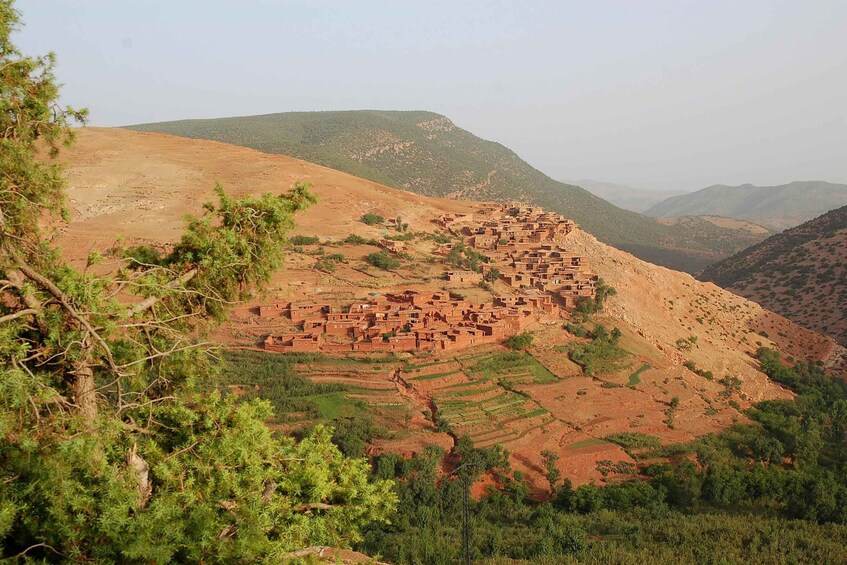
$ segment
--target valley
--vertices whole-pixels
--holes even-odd
[[[544,449],[560,454],[559,470],[577,484],[623,480],[632,472],[631,457],[611,439],[622,434],[641,433],[663,443],[680,443],[746,420],[742,411],[756,401],[790,398],[792,394],[763,375],[753,357],[759,346],[774,347],[790,358],[818,360],[835,372],[843,372],[844,350],[827,338],[799,327],[749,301],[687,275],[651,265],[600,242],[574,225],[551,237],[618,292],[606,300],[603,310],[584,319],[573,314],[574,302],[547,307],[542,299],[513,332],[480,344],[466,343],[452,349],[411,351],[403,347],[358,354],[316,350],[295,353],[290,371],[316,385],[331,385],[331,391],[303,401],[313,408],[296,418],[297,426],[367,413],[384,432],[370,447],[377,452],[419,453],[428,444],[449,448],[456,437],[467,434],[480,446],[499,445],[509,451],[511,465],[524,473],[536,496],[543,496],[545,485],[539,457]],[[164,135],[93,128],[81,131],[76,146],[64,154],[74,218],[57,241],[69,257],[82,265],[92,250],[108,252],[115,232],[126,242],[165,246],[179,237],[181,214],[198,210],[218,180],[233,195],[283,191],[299,180],[312,181],[320,202],[299,216],[283,271],[274,275],[266,291],[236,309],[213,336],[220,343],[253,356],[277,356],[260,348],[268,336],[303,332],[302,323],[280,314],[260,315],[268,305],[323,304],[342,313],[349,305],[377,303],[376,298],[413,292],[423,296],[442,294],[448,302],[490,304],[509,296],[518,298],[528,290],[507,283],[508,268],[485,286],[475,277],[446,275],[467,269],[468,251],[489,253],[509,243],[464,232],[460,219],[483,218],[498,206],[414,195],[288,157],[267,154],[213,142],[187,140]],[[572,360],[575,350],[592,344],[591,338],[577,335],[598,325],[619,330],[620,357],[589,375]],[[235,372],[232,389],[261,396],[272,391],[273,384],[248,385]],[[533,334],[532,345],[514,352],[501,340],[520,331]],[[386,269],[368,262],[368,256],[383,253],[397,262]],[[153,183],[168,196],[144,205]],[[457,256],[445,248],[483,237]],[[390,254],[385,247],[390,238],[402,239],[403,249]],[[361,219],[370,213],[383,219],[371,225]],[[110,269],[108,260],[96,268]]]

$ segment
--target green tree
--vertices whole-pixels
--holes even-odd
[[[40,224],[49,215],[63,212],[64,194],[60,166],[36,158],[42,146],[54,157],[62,144],[73,141],[69,125],[86,113],[59,107],[52,57],[24,57],[9,40],[20,19],[9,0],[0,1],[0,343],[0,558],[21,555],[36,561],[228,562],[284,559],[286,552],[312,545],[347,545],[360,538],[359,532],[367,523],[386,519],[396,501],[389,481],[370,482],[365,460],[345,459],[331,441],[331,431],[320,427],[300,442],[273,435],[264,423],[272,411],[265,401],[242,402],[209,390],[217,366],[201,337],[251,288],[264,283],[281,264],[283,247],[295,213],[316,202],[308,184],[298,183],[290,193],[233,200],[218,187],[218,204],[206,204],[203,216],[188,220],[183,238],[165,255],[148,248],[116,248],[113,253],[122,266],[107,277],[77,271],[65,262]]]
[[[393,257],[388,253],[384,251],[380,251],[378,252],[372,253],[366,256],[366,261],[371,265],[384,270],[388,270],[395,269],[400,266],[400,261]]]
[[[534,338],[533,334],[529,332],[523,332],[523,333],[514,335],[506,340],[506,346],[515,350],[523,350],[532,345]]]
[[[366,224],[371,226],[376,225],[382,224],[384,222],[384,218],[379,215],[371,213],[367,213],[361,217],[361,221]]]
[[[556,492],[557,487],[561,477],[561,472],[558,470],[557,465],[559,458],[558,454],[550,450],[543,450],[541,453],[546,478],[549,485],[551,494]]]

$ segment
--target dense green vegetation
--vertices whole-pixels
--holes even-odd
[[[370,254],[366,256],[366,262],[375,267],[385,270],[390,270],[395,269],[400,266],[401,262],[386,251],[378,251]]]
[[[734,186],[714,185],[695,192],[672,197],[651,207],[644,214],[657,217],[667,217],[713,215],[747,220],[779,231],[799,225],[831,210],[847,204],[847,185],[816,181],[797,181],[785,185],[764,187],[750,185]]]
[[[602,278],[598,278],[595,287],[595,298],[581,297],[577,300],[576,307],[576,314],[584,321],[592,314],[601,312],[607,299],[617,294],[616,290],[605,282]]]
[[[379,215],[371,213],[366,213],[361,217],[361,221],[366,224],[371,226],[378,225],[382,224],[384,222],[384,218]]]
[[[618,208],[578,187],[559,182],[538,171],[501,144],[483,140],[451,123],[447,118],[431,112],[345,111],[341,112],[299,112],[203,120],[188,120],[128,126],[138,131],[154,131],[198,139],[206,139],[246,146],[260,151],[290,155],[388,185],[431,196],[452,194],[478,200],[509,200],[521,198],[572,218],[601,240],[649,261],[682,270],[697,271],[715,260],[748,246],[752,241],[735,230],[726,230],[704,222],[696,233],[685,227],[663,225],[648,217]],[[409,143],[403,151],[367,151],[373,147]]]
[[[314,245],[319,243],[320,239],[316,236],[296,235],[289,238],[290,243],[295,246],[310,245]]]
[[[506,341],[506,346],[514,350],[523,350],[531,346],[534,340],[533,334],[529,332],[524,332],[510,337]]]
[[[390,482],[370,480],[367,460],[346,458],[331,441],[332,430],[318,426],[300,440],[272,433],[264,421],[273,413],[267,401],[242,401],[201,385],[215,380],[218,366],[203,336],[226,316],[227,310],[279,268],[295,214],[316,201],[307,184],[297,183],[291,192],[232,200],[218,187],[218,202],[205,204],[202,217],[187,219],[183,237],[166,253],[149,248],[113,250],[113,269],[103,276],[67,265],[46,226],[59,225],[65,202],[61,169],[52,159],[72,138],[68,126],[86,114],[59,106],[52,57],[25,57],[9,42],[19,18],[10,1],[0,0],[0,561],[36,563],[190,563],[282,562],[289,552],[315,545],[348,545],[358,540],[363,526],[386,519],[397,501]],[[92,252],[87,266],[95,265],[102,257]]]
[[[506,557],[539,564],[590,562],[639,563],[844,562],[847,558],[847,450],[844,433],[847,425],[847,389],[843,381],[830,378],[816,365],[784,366],[775,352],[763,348],[758,354],[763,371],[798,394],[795,401],[765,401],[749,411],[753,424],[737,425],[723,433],[702,438],[690,444],[660,447],[656,437],[635,433],[619,434],[606,438],[624,447],[639,460],[643,479],[614,483],[605,487],[590,485],[574,488],[566,481],[557,486],[549,503],[532,502],[520,474],[510,470],[505,460],[490,453],[477,454],[470,450],[456,457],[456,466],[467,460],[486,462],[473,470],[489,469],[503,486],[471,504],[472,555],[486,563],[506,563],[497,559]],[[382,478],[395,477],[400,504],[397,517],[392,525],[371,527],[361,548],[395,563],[453,563],[461,558],[461,481],[439,478],[437,470],[442,454],[434,447],[408,462],[389,454],[376,460],[375,473]],[[655,463],[661,458],[678,463]]]
[[[593,330],[587,331],[587,336],[592,340],[588,343],[572,343],[568,349],[570,359],[582,367],[585,374],[589,376],[596,376],[601,374],[614,372],[625,367],[629,361],[629,354],[618,346],[621,333],[618,328],[614,328],[611,332],[602,325],[598,323]]]

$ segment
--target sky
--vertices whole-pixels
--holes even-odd
[[[847,181],[847,0],[759,1],[532,1],[418,1],[18,0],[24,23],[14,40],[26,54],[56,53],[64,103],[91,109],[90,125],[113,126],[159,121],[297,111],[365,109],[434,110],[482,138],[500,142],[549,175],[560,180],[587,178],[649,188],[694,190],[714,184],[776,185],[796,180]]]

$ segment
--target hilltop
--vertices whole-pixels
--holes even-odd
[[[644,214],[655,217],[668,217],[702,215],[714,215],[746,220],[759,224],[774,230],[783,230],[796,226],[830,210],[847,204],[847,185],[816,181],[797,182],[777,186],[761,187],[748,184],[737,186],[714,185],[692,193],[672,197],[649,208]]]
[[[773,236],[763,242],[706,269],[701,277],[761,304],[808,328],[832,336],[843,345],[847,345],[847,206],[826,213],[806,223]]]
[[[166,122],[128,126],[131,130],[166,133],[190,138],[211,140],[249,147],[267,153],[288,155],[313,162],[380,183],[424,195],[468,200],[502,200],[518,198],[566,215],[604,242],[632,253],[645,260],[680,270],[695,272],[762,239],[748,232],[737,232],[715,226],[705,236],[692,234],[682,227],[661,225],[653,219],[617,207],[579,187],[559,182],[534,168],[501,144],[481,139],[438,114],[420,111],[345,111],[341,112],[297,112],[228,118]]]
[[[570,184],[584,188],[593,194],[621,208],[642,214],[655,205],[672,197],[687,194],[684,190],[664,190],[634,187],[628,185],[585,179],[568,181]]]
[[[213,195],[214,180],[220,180],[228,192],[240,195],[285,190],[298,180],[312,181],[321,202],[300,215],[285,270],[275,275],[268,291],[236,310],[214,338],[244,351],[235,354],[232,391],[268,397],[283,411],[277,426],[287,430],[314,421],[358,418],[384,430],[369,449],[411,454],[432,443],[450,449],[457,433],[469,433],[479,445],[501,445],[510,451],[512,466],[524,472],[535,490],[544,490],[539,449],[561,452],[560,470],[577,482],[614,480],[630,468],[632,458],[608,436],[637,432],[663,443],[685,441],[744,419],[742,409],[759,400],[791,397],[789,392],[762,374],[751,356],[760,345],[775,347],[791,358],[819,360],[839,372],[844,352],[829,339],[802,328],[752,302],[688,275],[652,265],[600,242],[579,228],[564,237],[560,243],[588,261],[589,267],[618,291],[587,327],[597,323],[619,328],[623,358],[589,376],[568,357],[569,348],[586,346],[587,340],[563,329],[569,318],[538,312],[528,328],[537,338],[526,353],[514,354],[499,344],[488,344],[438,355],[405,353],[385,358],[319,354],[291,358],[256,350],[265,336],[290,330],[290,320],[260,315],[262,305],[299,301],[347,305],[406,290],[447,293],[480,303],[513,292],[500,280],[487,287],[473,282],[443,280],[450,266],[433,252],[448,236],[432,221],[446,214],[474,214],[480,204],[415,195],[289,157],[212,142],[121,130],[87,128],[79,132],[78,143],[64,154],[73,220],[58,239],[69,257],[82,265],[91,250],[108,251],[117,232],[129,243],[166,245],[180,235],[182,213],[200,211],[202,202]],[[367,256],[378,252],[377,238],[400,238],[407,247],[390,269],[369,266]],[[369,225],[359,220],[365,214],[402,219],[409,229],[401,233],[387,223]],[[297,397],[274,391],[294,377],[306,380]],[[617,462],[620,473],[602,466],[603,461]],[[301,412],[284,417],[294,407]]]

